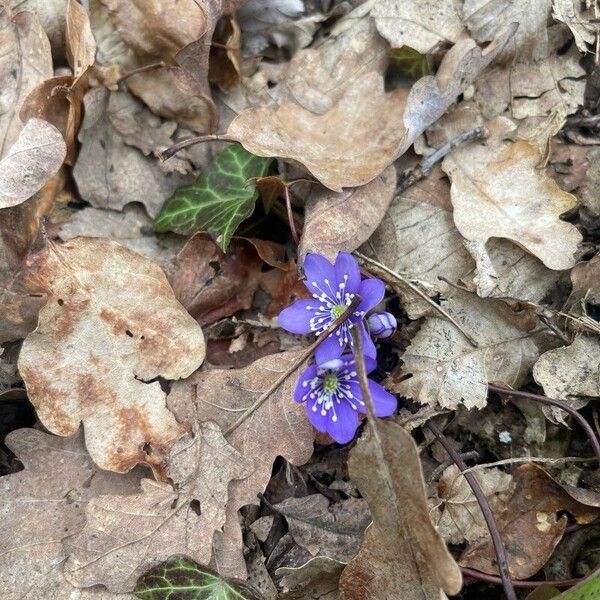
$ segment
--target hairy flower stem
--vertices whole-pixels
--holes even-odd
[[[226,437],[238,427],[268,399],[271,395],[291,374],[295,372],[302,363],[311,356],[316,349],[326,338],[337,330],[350,316],[362,301],[362,299],[358,294],[354,294],[353,298],[342,315],[335,319],[309,347],[307,347],[298,360],[277,379],[232,425],[225,430],[223,435]]]
[[[478,502],[489,530],[496,555],[498,567],[505,594],[507,600],[517,600],[516,593],[510,577],[509,569],[505,550],[495,518],[485,495],[473,473],[469,472],[465,472],[468,468],[466,464],[450,443],[448,439],[437,425],[429,421],[426,425],[444,448],[448,454],[453,460],[461,472],[464,472],[464,477],[470,486]]]

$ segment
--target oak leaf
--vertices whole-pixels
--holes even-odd
[[[575,225],[560,220],[559,216],[576,206],[576,198],[561,189],[537,167],[541,157],[535,146],[523,140],[512,142],[504,140],[512,131],[512,121],[503,117],[498,117],[488,125],[490,136],[486,143],[479,143],[456,149],[444,159],[442,167],[452,180],[451,197],[454,208],[454,220],[459,231],[469,242],[468,248],[479,265],[485,265],[489,258],[486,251],[486,242],[491,238],[504,238],[509,239],[540,259],[548,268],[558,270],[568,269],[575,264],[575,253],[582,238]]]
[[[410,600],[441,597],[442,590],[449,594],[458,594],[462,584],[462,577],[458,567],[432,523],[426,501],[423,475],[416,445],[410,434],[400,426],[390,421],[378,421],[350,452],[349,465],[350,476],[366,500],[373,515],[373,523],[367,530],[360,552],[343,571],[340,581],[340,589],[345,600],[373,600],[386,597]]]
[[[173,416],[165,407],[165,395],[158,382],[144,383],[160,377],[175,379],[188,376],[204,359],[205,346],[201,329],[176,300],[162,271],[146,259],[115,243],[96,238],[78,238],[62,245],[51,244],[45,251],[31,257],[30,288],[47,295],[47,303],[40,312],[38,328],[24,340],[18,364],[32,402],[42,423],[52,432],[63,436],[72,434],[83,420],[87,447],[94,461],[104,469],[126,472],[141,461],[148,462],[160,473],[170,443],[182,433]]]
[[[417,81],[408,92],[404,87],[385,93],[383,76],[377,72],[368,72],[355,80],[354,85],[347,89],[336,104],[324,114],[318,115],[293,102],[284,102],[275,107],[252,108],[243,112],[230,123],[227,134],[241,142],[248,151],[260,156],[273,156],[300,162],[327,187],[339,193],[343,187],[355,187],[371,181],[408,149],[418,135],[443,114],[463,90],[489,63],[502,48],[513,32],[513,27],[501,35],[483,51],[471,40],[461,40],[446,54],[435,77],[427,76]]]

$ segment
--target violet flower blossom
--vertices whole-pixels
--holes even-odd
[[[294,397],[296,402],[305,404],[308,419],[317,430],[328,433],[333,439],[342,444],[352,440],[359,425],[359,413],[366,413],[366,406],[363,400],[357,373],[355,359],[352,354],[345,354],[340,357],[318,364],[307,367],[300,375],[296,385]],[[397,405],[397,399],[378,383],[369,379],[368,382],[376,416],[387,417],[395,412]],[[377,366],[375,360],[368,356],[364,358],[367,374]]]
[[[309,299],[300,299],[279,314],[279,323],[282,328],[292,333],[299,334],[315,333],[318,337],[337,318],[342,315],[356,294],[360,295],[361,303],[345,322],[316,349],[315,356],[317,364],[340,357],[348,346],[353,346],[350,328],[359,327],[363,342],[365,356],[375,359],[376,350],[364,322],[366,313],[380,303],[384,296],[385,286],[381,280],[373,278],[362,280],[357,261],[348,253],[340,251],[333,265],[319,253],[308,253],[304,261],[305,285],[313,297]]]
[[[370,334],[375,338],[382,339],[389,337],[394,333],[397,327],[397,322],[395,318],[391,313],[382,311],[373,313],[368,317],[367,322]]]

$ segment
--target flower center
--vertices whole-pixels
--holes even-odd
[[[336,373],[332,372],[326,374],[323,378],[323,389],[325,393],[330,394],[337,390],[338,384],[338,378]]]
[[[340,317],[346,311],[347,307],[346,305],[342,304],[337,304],[332,307],[331,310],[330,315],[331,313],[331,318],[334,320]]]

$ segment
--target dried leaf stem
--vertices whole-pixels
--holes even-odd
[[[156,62],[141,66],[126,72],[119,77],[116,81],[117,85],[121,83],[128,78],[132,76],[137,74],[154,70],[165,67],[166,63],[163,61]]]
[[[513,580],[512,582],[515,588],[522,588],[526,589],[531,588],[536,588],[542,585],[547,585],[559,588],[568,588],[574,586],[583,581],[583,579],[575,578],[576,579],[571,579],[555,581],[548,581],[542,580],[538,581],[518,580]],[[502,582],[500,577],[492,575],[473,569],[465,567],[460,567],[463,574],[468,577],[489,583],[496,584],[501,584]]]
[[[206,142],[218,141],[223,142],[237,142],[237,139],[234,138],[225,134],[210,134],[197,136],[184,139],[157,153],[158,158],[162,161],[166,161],[178,152],[193,145]]]
[[[350,316],[360,303],[362,299],[357,293],[352,299],[345,312],[329,325],[326,330],[321,333],[314,343],[307,347],[298,359],[294,362],[292,366],[285,371],[258,398],[235,422],[224,431],[223,435],[226,437],[238,427],[267,400],[274,391],[310,356],[327,337],[338,329]]]
[[[284,190],[284,195],[286,204],[287,216],[291,234],[297,247],[299,244],[299,237],[296,229],[293,211],[292,208],[290,194],[288,185],[284,184],[283,188]]]
[[[509,569],[505,550],[495,518],[485,495],[473,473],[464,473],[468,468],[466,464],[450,443],[448,439],[437,425],[429,421],[426,425],[434,435],[464,475],[478,502],[489,530],[496,555],[501,580],[507,600],[517,600],[516,592],[510,577]]]
[[[455,326],[459,331],[472,346],[477,348],[478,344],[462,327],[456,320],[439,305],[436,303],[415,284],[398,273],[393,271],[381,263],[355,250],[352,254],[357,258],[359,263],[366,267],[374,274],[378,276],[391,286],[396,289],[398,284],[406,286]]]
[[[592,428],[580,413],[564,402],[529,392],[513,390],[512,389],[494,385],[488,383],[488,390],[498,394],[507,395],[534,401],[540,403],[562,409],[574,418],[582,428],[586,434],[591,444],[596,457],[600,460],[600,443]]]

